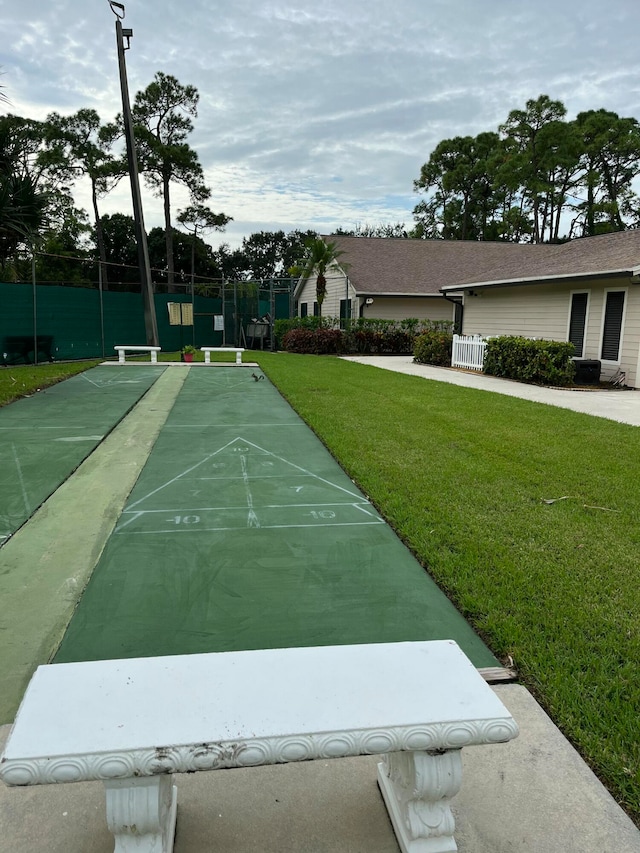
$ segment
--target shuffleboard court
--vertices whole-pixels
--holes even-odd
[[[98,366],[0,410],[0,546],[4,543],[68,477],[139,400],[163,372],[163,368],[143,368],[135,370],[135,376],[129,369]]]
[[[281,647],[454,638],[477,666],[496,666],[495,658],[306,425],[266,379],[256,380],[249,369],[191,370],[82,596],[54,662]]]

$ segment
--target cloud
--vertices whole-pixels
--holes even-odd
[[[197,87],[201,98],[191,142],[198,152],[212,191],[212,207],[235,217],[223,238],[236,244],[253,230],[352,227],[358,221],[412,223],[413,181],[440,139],[497,129],[510,112],[543,93],[565,102],[570,118],[585,109],[607,108],[628,116],[640,117],[640,64],[636,44],[640,11],[638,3],[603,4],[598,0],[540,0],[536,3],[498,0],[326,0],[321,4],[307,0],[192,0],[187,5],[160,0],[128,0],[124,25],[134,30],[126,60],[131,98],[161,70]],[[60,0],[55,4],[24,0],[2,21],[4,82],[15,113],[41,119],[53,110],[67,114],[91,106],[108,122],[121,110],[113,16],[106,1]],[[126,186],[103,201],[104,212],[131,211]],[[146,226],[162,224],[161,202],[144,192]],[[173,208],[184,207],[183,192],[176,188]]]

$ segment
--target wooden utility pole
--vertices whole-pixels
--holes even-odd
[[[141,199],[135,142],[128,87],[125,59],[125,50],[129,49],[133,30],[123,28],[121,22],[125,14],[125,9],[123,4],[107,0],[116,17],[116,32],[119,70],[123,111],[123,120],[132,196],[139,269],[140,273],[146,335],[146,345],[151,346],[159,346],[159,341],[146,233]]]

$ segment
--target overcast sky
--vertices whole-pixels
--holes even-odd
[[[159,70],[199,89],[199,114],[189,143],[197,150],[212,194],[209,206],[234,218],[224,235],[209,239],[214,246],[223,241],[235,246],[253,231],[301,228],[327,233],[338,226],[403,222],[412,227],[412,209],[419,200],[412,185],[436,144],[442,139],[493,130],[528,99],[544,94],[564,102],[570,119],[582,110],[603,108],[640,119],[640,0],[320,0],[126,0],[125,24],[134,34],[126,57],[131,101]],[[0,63],[12,113],[41,120],[53,110],[67,115],[83,107],[95,108],[106,123],[121,110],[114,19],[107,0],[0,0]],[[102,213],[131,212],[130,194],[125,183],[102,202]],[[161,202],[143,189],[146,229],[163,224]],[[174,191],[174,211],[189,203],[184,192]],[[77,201],[89,210],[88,196],[79,188]]]

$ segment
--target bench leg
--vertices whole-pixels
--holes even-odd
[[[119,350],[118,353],[118,360],[120,364],[124,364],[125,362],[125,351],[123,350]]]
[[[157,364],[157,353],[156,351],[152,351],[151,354],[151,363]]]
[[[172,853],[174,839],[177,803],[177,789],[172,783],[172,775],[165,774],[157,776],[122,779],[105,781],[107,824],[115,839],[114,853]]]
[[[241,351],[237,351],[236,354],[236,364],[242,364],[242,353]]]
[[[211,353],[207,351],[205,353],[205,364],[210,364],[211,358]]]
[[[425,751],[392,753],[386,756],[378,766],[378,782],[402,853],[450,853],[458,849],[453,836],[455,823],[450,807],[450,801],[460,789],[462,773],[461,750],[451,750],[438,754],[431,754]]]

